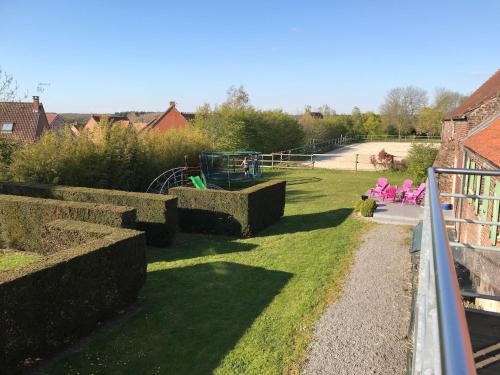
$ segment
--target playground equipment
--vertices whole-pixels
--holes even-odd
[[[254,151],[234,151],[232,152],[206,152],[201,154],[201,171],[206,182],[227,182],[230,186],[230,182],[236,180],[253,179],[261,176],[262,154]]]
[[[167,170],[154,179],[145,192],[152,193],[167,194],[169,189],[178,186],[193,186],[199,189],[223,189],[215,183],[220,182],[226,183],[230,189],[231,181],[254,179],[261,176],[262,154],[254,151],[236,151],[234,152],[208,152],[200,154],[201,165],[194,167],[183,166]]]
[[[179,167],[168,170],[158,176],[149,186],[145,192],[150,193],[167,194],[169,189],[176,186],[183,186],[187,185],[190,181],[190,177],[197,175],[201,173],[200,167]]]

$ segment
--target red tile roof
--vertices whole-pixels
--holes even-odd
[[[500,168],[500,116],[498,116],[482,129],[473,134],[464,141],[464,146],[493,163],[498,168]]]
[[[4,134],[0,134],[3,136],[10,137],[23,142],[32,142],[39,138],[43,131],[49,128],[45,112],[42,104],[39,103],[38,110],[35,110],[33,102],[0,102],[0,124],[7,123],[14,123],[12,133]]]
[[[500,91],[500,69],[491,77],[480,87],[461,103],[457,108],[450,112],[445,116],[445,119],[452,119],[463,118],[469,112],[475,109],[485,101],[497,95],[499,95]]]
[[[46,113],[46,115],[49,126],[53,126],[51,125],[58,119],[59,115],[56,113]]]

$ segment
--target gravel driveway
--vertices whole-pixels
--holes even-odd
[[[409,343],[407,336],[409,327],[411,303],[411,259],[408,249],[411,234],[407,227],[378,225],[365,234],[362,244],[355,257],[355,262],[345,284],[342,296],[331,304],[315,325],[314,340],[310,347],[310,354],[303,365],[302,374],[406,374],[407,351]]]

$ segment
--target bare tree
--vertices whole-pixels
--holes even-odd
[[[245,91],[244,86],[241,85],[238,87],[231,85],[227,91],[227,97],[226,104],[233,108],[233,109],[244,108],[248,105],[249,101],[249,94]]]
[[[435,90],[434,107],[437,111],[441,112],[443,115],[455,109],[468,97],[458,92],[451,91],[444,88],[436,88]]]
[[[413,128],[418,114],[422,108],[426,106],[428,100],[426,91],[422,89],[411,86],[406,87],[396,88],[390,90],[386,95],[385,101],[380,110],[382,116],[386,124],[395,126],[398,130],[398,135],[409,132],[410,129]]]
[[[13,101],[17,99],[18,88],[17,81],[14,80],[13,76],[4,71],[0,68],[0,101]]]

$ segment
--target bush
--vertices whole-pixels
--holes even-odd
[[[1,334],[0,347],[0,373],[15,373],[21,370],[24,361],[46,356],[86,335],[98,326],[101,321],[109,318],[136,301],[138,293],[144,284],[146,276],[145,241],[143,233],[132,230],[111,227],[82,222],[60,220],[43,225],[47,243],[61,250],[20,268],[0,273],[0,330]]]
[[[359,212],[364,202],[364,200],[358,200],[360,201],[356,202],[354,209],[354,212]]]
[[[371,199],[367,199],[363,201],[360,202],[362,202],[359,206],[359,211],[362,216],[367,217],[372,217],[376,208],[377,205],[375,200]]]
[[[135,228],[136,214],[135,209],[130,207],[74,202],[65,202],[57,200],[35,198],[18,196],[0,195],[0,239],[4,246],[13,247],[17,249],[42,253],[55,251],[49,246],[45,246],[44,233],[45,224],[51,221],[61,219],[80,220],[114,227]]]
[[[271,181],[238,191],[208,190],[180,187],[170,189],[170,194],[178,196],[179,223],[181,230],[188,232],[209,233],[248,237],[253,235],[278,220],[284,214],[286,181]]]
[[[103,122],[96,127],[100,132],[89,134],[84,132],[75,138],[68,129],[57,132],[47,132],[35,143],[27,145],[14,153],[8,173],[10,179],[18,181],[125,190],[130,191],[144,191],[153,179],[166,170],[185,164],[185,156],[190,163],[198,164],[200,152],[212,149],[203,133],[191,127],[178,130],[172,130],[164,134],[152,131],[139,134],[131,127],[126,127],[118,123],[114,124]]]
[[[427,174],[427,169],[432,166],[437,156],[438,150],[434,145],[430,144],[417,143],[413,143],[410,148],[407,159],[408,171],[409,175],[417,185],[418,184],[425,181]]]
[[[166,195],[128,192],[113,190],[87,188],[24,183],[0,182],[0,193],[35,197],[55,199],[59,200],[105,204],[132,207],[136,209],[137,220],[135,228],[146,232],[146,236],[148,244],[156,246],[166,246],[170,244],[175,236],[177,229],[177,198],[172,196]]]

